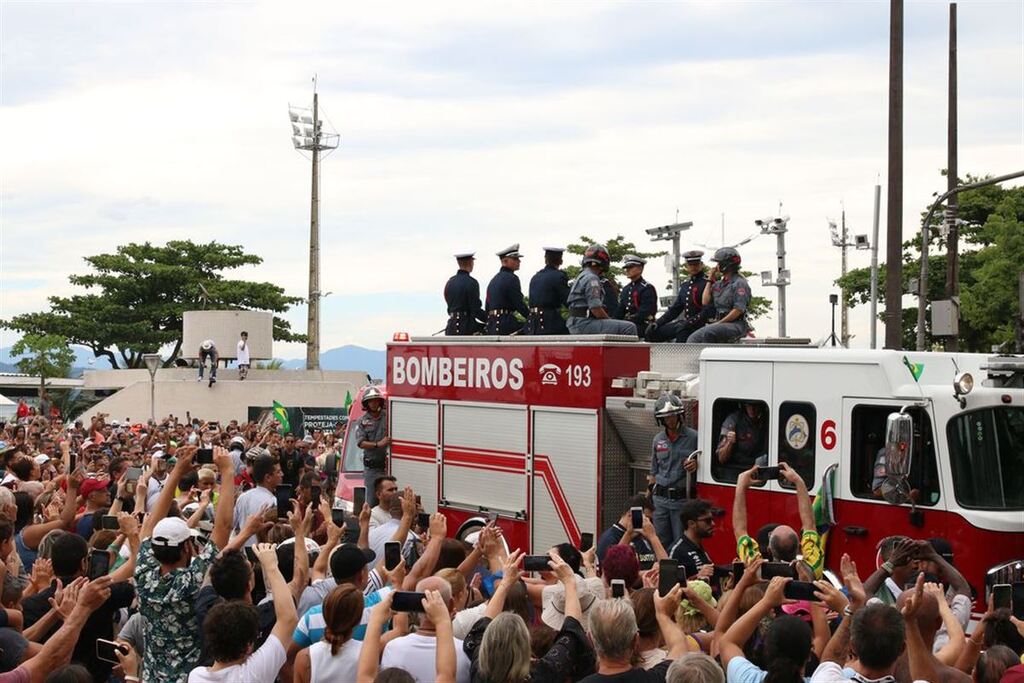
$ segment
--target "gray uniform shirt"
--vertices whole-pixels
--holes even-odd
[[[370,441],[377,442],[387,436],[387,420],[386,411],[382,410],[379,417],[375,418],[369,411],[361,417],[357,425],[355,435],[358,444],[364,441]],[[386,461],[387,448],[364,449],[364,463],[367,461],[375,463],[382,467]]]
[[[698,432],[688,427],[682,427],[674,442],[669,438],[665,430],[661,431],[653,440],[650,473],[655,479],[656,484],[670,488],[679,488],[685,486],[685,477],[686,473],[683,466],[686,458],[697,448],[698,438]]]
[[[576,279],[569,293],[567,302],[568,308],[604,308],[604,290],[598,275],[588,268],[584,268]]]
[[[712,295],[717,318],[721,318],[728,314],[731,310],[736,309],[746,312],[751,298],[751,291],[747,280],[736,272],[728,277],[717,280],[712,286]]]

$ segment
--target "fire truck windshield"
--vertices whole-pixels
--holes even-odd
[[[957,502],[964,508],[1024,510],[1024,407],[997,406],[966,412],[950,420],[946,429],[950,445],[954,485]]]

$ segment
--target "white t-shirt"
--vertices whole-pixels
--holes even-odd
[[[233,515],[233,526],[232,537],[237,534],[250,516],[264,510],[268,507],[276,507],[277,503],[276,496],[263,486],[258,486],[241,494],[236,500]],[[257,539],[253,535],[246,541],[245,546],[255,545]]]
[[[310,683],[333,683],[343,681],[356,681],[358,669],[358,662],[362,646],[362,641],[351,639],[343,644],[336,655],[331,655],[331,645],[325,641],[320,641],[309,647],[309,654],[311,666],[311,674]]]
[[[214,672],[211,667],[198,667],[192,670],[188,678],[188,683],[274,683],[282,666],[286,660],[286,652],[284,646],[276,636],[271,634],[263,645],[241,664],[228,667]]]
[[[247,342],[240,340],[237,345],[236,352],[236,361],[238,365],[246,365],[250,364],[250,349]]]
[[[369,528],[373,529],[379,526],[386,524],[393,519],[390,513],[382,508],[379,504],[371,509],[371,517],[369,523]],[[354,514],[358,515],[360,511],[354,511]]]
[[[413,676],[417,683],[433,683],[436,679],[436,639],[432,636],[426,636],[414,633],[392,640],[384,647],[380,668],[398,667],[403,669]],[[454,639],[457,668],[456,683],[469,683],[471,663],[463,650],[463,640]]]
[[[400,521],[392,518],[388,522],[370,530],[368,537],[368,545],[378,559],[383,558],[385,544],[390,541],[400,526]],[[415,541],[417,537],[409,530],[402,548],[403,556],[408,549],[410,543]]]
[[[862,676],[856,672],[849,668],[844,668],[833,662],[823,662],[817,668],[810,679],[810,683],[846,683],[846,681],[854,681],[860,683],[895,683],[895,678],[888,676],[877,679],[870,679]],[[913,683],[926,683],[923,681],[915,680]]]

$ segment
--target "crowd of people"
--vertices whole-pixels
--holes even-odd
[[[4,426],[0,435],[0,551],[4,558],[0,642],[0,683],[135,683],[386,681],[489,683],[540,681],[719,683],[823,681],[977,681],[981,683],[1024,681],[1024,623],[991,604],[973,630],[967,628],[973,604],[984,604],[956,569],[948,543],[940,539],[886,538],[880,545],[878,567],[860,568],[846,557],[829,573],[801,475],[783,464],[781,473],[799,497],[799,518],[747,530],[746,490],[760,483],[757,465],[740,474],[729,529],[719,528],[711,505],[653,473],[650,488],[629,500],[620,519],[587,548],[567,542],[526,555],[506,542],[499,519],[458,540],[444,515],[421,507],[412,483],[378,472],[362,509],[336,508],[324,462],[338,447],[338,434],[317,432],[304,439],[264,425],[165,419],[156,424],[120,424],[100,416],[85,424],[29,416]],[[711,558],[704,544],[713,534],[733,533],[736,556]],[[359,430],[363,449],[382,447],[368,424]],[[677,438],[671,405],[663,417],[671,443]],[[668,443],[665,457],[686,456]]]

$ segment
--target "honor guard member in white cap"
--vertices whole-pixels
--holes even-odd
[[[475,261],[473,252],[463,252],[455,255],[459,270],[446,283],[444,293],[449,318],[444,334],[451,336],[464,336],[476,334],[484,329],[486,315],[481,304],[479,284],[471,275]]]
[[[564,248],[558,247],[545,247],[545,266],[530,279],[529,290],[530,313],[523,330],[523,334],[538,335],[569,334],[560,309],[566,305],[569,290],[568,275],[560,269]]]
[[[717,264],[709,274],[710,286],[705,288],[702,300],[703,305],[714,304],[714,317],[711,322],[690,335],[688,343],[727,343],[736,342],[750,331],[746,318],[746,313],[751,297],[750,285],[739,272],[741,257],[734,248],[725,247],[716,251],[713,259]]]
[[[656,322],[646,330],[645,339],[650,342],[664,342],[668,341],[685,342],[693,332],[704,326],[714,313],[714,305],[704,306],[702,302],[703,293],[708,283],[702,260],[704,252],[699,250],[684,252],[683,257],[688,279],[680,283],[678,294],[674,302]]]
[[[633,322],[641,336],[656,316],[658,304],[655,287],[646,281],[643,277],[643,271],[646,260],[633,254],[626,254],[623,260],[623,267],[626,275],[630,281],[620,292],[618,318]]]
[[[570,289],[567,304],[569,308],[568,329],[571,334],[604,334],[637,335],[636,326],[631,322],[612,319],[608,314],[604,301],[605,293],[600,276],[610,267],[610,257],[606,248],[599,244],[593,244],[586,250],[582,260],[582,270]]]
[[[518,332],[523,325],[514,317],[517,312],[525,319],[530,314],[525,304],[519,279],[515,273],[520,267],[519,243],[496,253],[501,260],[501,269],[491,280],[487,287],[486,300],[487,319],[485,332],[489,335],[506,335]]]

